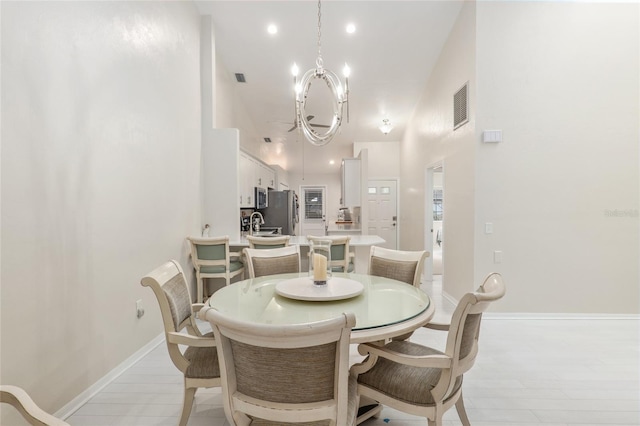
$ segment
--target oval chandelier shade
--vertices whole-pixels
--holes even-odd
[[[299,83],[297,77],[299,71],[298,66],[294,63],[291,69],[294,80],[295,106],[295,123],[310,143],[317,146],[325,145],[331,141],[339,131],[343,120],[343,106],[347,103],[347,123],[348,121],[348,96],[349,92],[348,79],[351,71],[346,63],[343,72],[345,79],[344,87],[337,74],[324,68],[321,52],[321,0],[318,0],[318,56],[316,60],[316,68],[308,70],[303,76]],[[314,129],[307,118],[306,104],[311,84],[316,80],[325,82],[332,95],[332,119],[325,132],[320,132]]]

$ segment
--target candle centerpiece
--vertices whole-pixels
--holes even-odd
[[[331,245],[331,240],[319,240],[317,241],[312,241],[310,245],[309,260],[309,275],[313,281],[314,284],[319,286],[326,285],[331,275],[331,269],[330,265],[331,261],[331,253],[330,249]]]

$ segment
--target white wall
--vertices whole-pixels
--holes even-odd
[[[474,287],[473,267],[474,263],[473,241],[474,211],[475,124],[475,2],[466,2],[446,43],[408,126],[401,144],[400,162],[402,166],[401,171],[400,210],[400,248],[407,250],[420,250],[425,248],[425,175],[427,167],[438,162],[444,162],[445,199],[443,204],[446,215],[444,226],[447,240],[444,250],[445,259],[443,281],[444,290],[457,299]],[[465,82],[469,82],[470,106],[470,122],[453,132],[453,95]]]
[[[162,332],[161,321],[153,292],[140,286],[140,277],[163,262],[174,257],[190,272],[184,238],[199,229],[200,104],[199,85],[199,15],[189,2],[2,2],[2,95],[1,99],[2,139],[2,221],[1,382],[23,386],[44,410],[54,412]],[[147,313],[141,320],[135,317],[135,300],[142,299]],[[2,424],[13,424],[3,411]]]
[[[476,168],[476,222],[475,226],[476,280],[491,270],[503,271],[508,287],[507,296],[500,305],[502,310],[518,312],[566,312],[639,313],[638,273],[639,142],[639,7],[637,3],[611,4],[576,2],[478,2],[477,11],[477,65],[478,79],[477,132],[487,129],[503,129],[504,142],[497,144],[478,144]],[[503,250],[503,264],[493,264],[493,250]],[[607,211],[630,211],[631,216],[617,217],[607,216]],[[494,234],[483,234],[485,222],[493,222]]]
[[[535,2],[499,2],[466,3],[434,70],[401,145],[402,182],[402,245],[408,249],[423,247],[424,167],[442,161],[444,165],[445,216],[444,227],[444,291],[456,298],[475,287],[489,271],[503,272],[508,286],[507,297],[495,305],[495,310],[507,312],[580,313],[638,313],[639,150],[638,145],[640,124],[639,5],[631,3]],[[466,80],[470,81],[471,121],[456,132],[451,130],[451,95]],[[503,129],[504,143],[482,144],[481,131],[489,129]],[[494,250],[503,252],[503,263],[493,263]],[[485,223],[493,223],[494,233],[484,234]]]
[[[244,105],[238,94],[238,85],[241,84],[236,81],[234,74],[227,70],[220,59],[216,58],[215,78],[216,92],[215,96],[216,104],[216,119],[215,128],[236,128],[240,130],[240,146],[246,151],[258,158],[262,158],[260,155],[260,147],[261,139],[258,135],[253,122],[251,121]]]
[[[389,142],[354,142],[354,157],[357,157],[362,149],[368,149],[369,173],[369,179],[381,179],[398,178],[400,175],[400,145],[399,141],[393,141]]]

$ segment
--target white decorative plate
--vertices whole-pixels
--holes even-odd
[[[326,285],[320,286],[315,285],[310,277],[300,277],[279,282],[275,288],[276,293],[282,296],[293,299],[309,301],[329,301],[340,300],[354,297],[362,293],[364,289],[363,284],[355,280],[339,277],[331,277],[328,281]]]

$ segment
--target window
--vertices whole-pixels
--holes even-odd
[[[438,221],[443,220],[443,193],[442,189],[433,189],[433,220]]]
[[[305,219],[323,219],[323,193],[322,189],[311,189],[306,189],[304,193],[305,195],[304,205]]]

